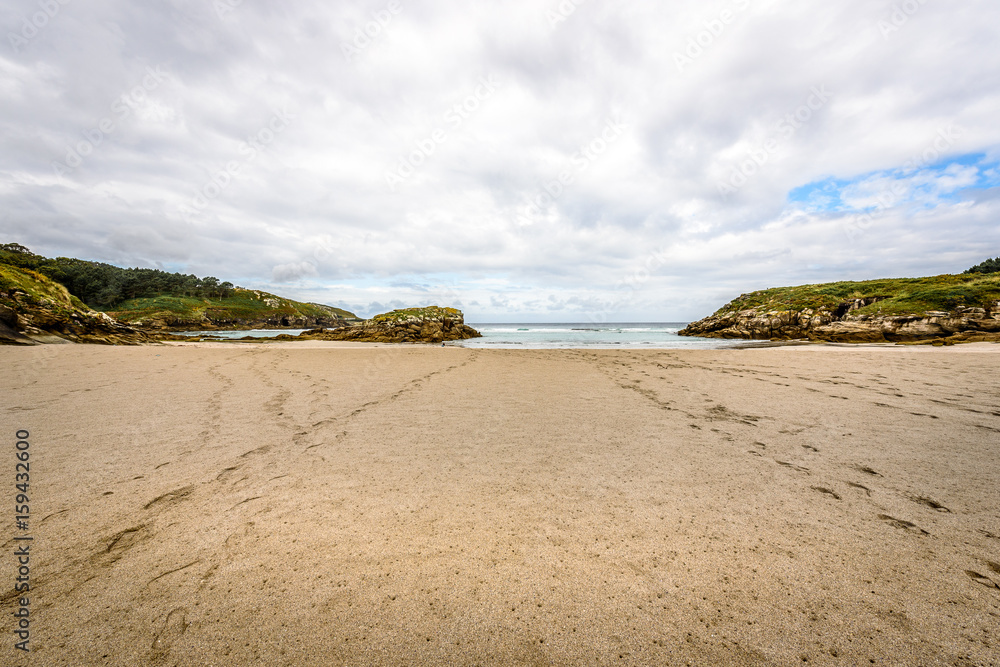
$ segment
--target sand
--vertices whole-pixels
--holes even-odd
[[[944,348],[823,346],[711,351],[512,351],[430,347],[219,343],[134,347],[60,346],[2,348],[5,510],[12,515],[14,433],[21,428],[31,433],[31,654],[15,651],[12,618],[17,596],[4,595],[0,663],[5,665],[692,664],[1000,665],[1000,344]],[[13,516],[4,519],[0,590],[12,591],[15,572]]]

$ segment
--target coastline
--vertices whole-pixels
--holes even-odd
[[[1000,649],[993,632],[1000,614],[1000,568],[999,404],[994,345],[931,347],[782,346],[759,349],[620,351],[514,350],[312,342],[234,346],[218,342],[124,347],[66,345],[0,349],[12,379],[2,407],[11,428],[30,430],[39,479],[33,491],[39,579],[34,592],[36,659],[55,665],[87,663],[96,644],[117,663],[419,664],[533,663],[708,664],[850,664],[891,658],[911,664],[964,661],[988,665]]]
[[[744,350],[778,348],[864,349],[931,348],[969,348],[981,351],[994,350],[1000,352],[1000,341],[963,341],[948,343],[929,341],[916,343],[904,342],[869,342],[847,343],[818,340],[795,339],[785,340],[763,340],[727,339],[728,345],[711,348],[651,347],[634,348],[628,347],[539,347],[525,348],[503,347],[493,348],[494,351],[594,351],[645,352],[668,351]],[[318,339],[296,340],[272,338],[237,338],[231,339],[186,341],[178,340],[162,340],[149,344],[156,345],[224,347],[237,344],[241,347],[258,345],[340,349],[358,349],[380,347],[418,348],[441,347],[440,342],[417,342],[395,343],[349,341],[335,341]],[[450,341],[444,347],[483,350],[491,350],[487,347],[465,347],[462,341]]]

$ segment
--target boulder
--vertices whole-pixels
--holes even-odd
[[[297,337],[306,340],[328,340],[393,343],[435,343],[481,337],[479,332],[464,324],[464,314],[458,309],[432,306],[430,307],[397,310],[377,316],[354,325],[331,329],[321,328],[304,332]]]

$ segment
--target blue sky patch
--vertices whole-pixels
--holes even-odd
[[[848,213],[867,212],[904,205],[912,205],[918,208],[933,208],[939,205],[958,201],[966,190],[1000,187],[1000,162],[990,161],[984,153],[973,153],[911,168],[903,167],[866,173],[850,179],[827,178],[794,189],[789,192],[788,201],[810,212],[839,212]]]

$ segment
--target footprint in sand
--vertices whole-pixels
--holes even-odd
[[[152,642],[152,648],[154,656],[161,657],[168,653],[174,642],[183,635],[189,625],[186,621],[186,616],[187,610],[184,608],[175,608],[168,615],[161,629]]]
[[[155,498],[145,505],[143,509],[148,510],[154,507],[163,505],[168,506],[172,505],[180,501],[189,495],[194,491],[194,485],[190,485],[163,494]]]
[[[851,482],[846,482],[849,486],[865,491],[868,496],[871,496],[871,489],[863,485],[857,483]]]
[[[878,519],[885,521],[894,527],[911,531],[918,532],[924,535],[929,535],[928,532],[920,528],[914,523],[883,514],[879,514]]]
[[[940,512],[947,513],[951,513],[950,509],[928,497],[924,496],[911,496],[910,499],[914,502],[925,505]]]
[[[825,487],[815,486],[810,487],[814,490],[831,496],[837,500],[841,500],[841,496],[831,489]]]
[[[228,482],[230,478],[234,476],[239,469],[239,465],[225,468],[216,476],[215,480],[223,483]]]
[[[272,448],[268,445],[264,445],[248,451],[240,455],[240,458],[244,458],[248,457],[252,455],[265,454]]]
[[[965,573],[975,582],[988,588],[1000,590],[1000,586],[990,578],[971,570],[966,570]]]
[[[119,532],[109,538],[104,549],[91,556],[91,561],[102,566],[109,566],[119,560],[130,550],[150,538],[152,534],[144,524],[140,524]]]

